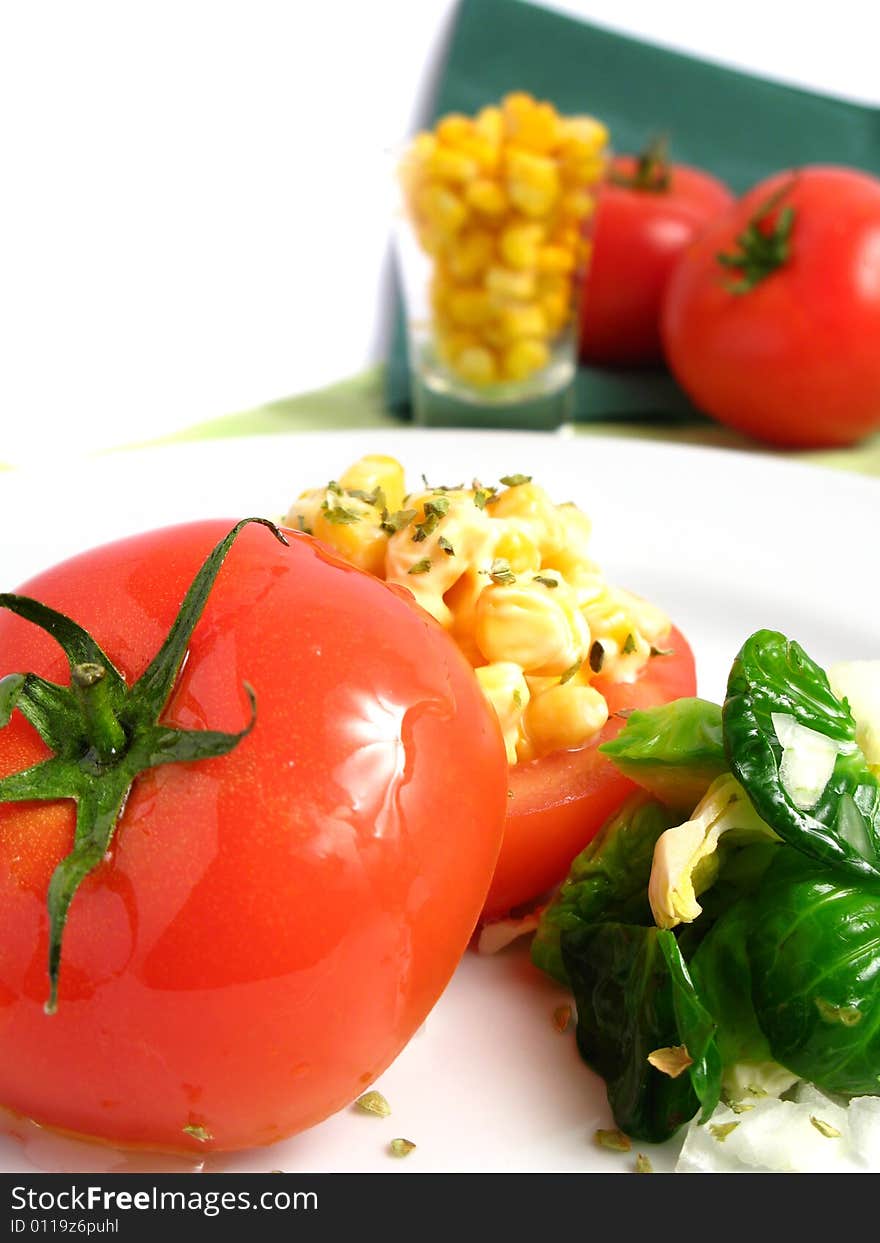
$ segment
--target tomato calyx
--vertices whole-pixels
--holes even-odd
[[[616,185],[639,192],[661,194],[667,192],[671,185],[671,171],[668,152],[668,141],[666,135],[661,134],[652,138],[637,158],[634,172],[629,175],[613,169],[609,175],[609,180]]]
[[[49,938],[47,1015],[56,1012],[63,932],[71,902],[82,880],[99,865],[109,848],[134,781],[142,771],[168,763],[197,761],[227,754],[252,730],[257,715],[253,689],[244,684],[251,707],[251,720],[240,732],[178,729],[158,722],[175,684],[193,632],[221,566],[239,532],[252,521],[267,527],[282,544],[289,541],[275,525],[261,517],[241,520],[210,552],[189,588],[167,637],[146,670],[131,687],[89,633],[67,616],[32,598],[8,593],[0,594],[0,606],[45,630],[56,640],[70,663],[70,686],[55,684],[33,673],[14,673],[0,679],[0,728],[7,726],[16,707],[54,753],[43,762],[0,779],[0,802],[75,800],[77,810],[73,847],[55,868],[48,888]]]
[[[791,238],[796,212],[790,205],[783,206],[776,215],[775,220],[770,220],[783,200],[790,192],[795,182],[794,177],[762,203],[748,221],[746,227],[735,239],[736,250],[729,252],[719,252],[717,261],[724,267],[738,270],[741,274],[737,280],[725,282],[725,289],[734,294],[746,294],[773,272],[788,262],[791,252]]]

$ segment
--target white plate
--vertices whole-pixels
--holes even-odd
[[[557,501],[575,500],[594,520],[594,553],[612,579],[661,604],[690,638],[697,657],[700,694],[721,698],[731,660],[747,635],[759,627],[776,628],[795,638],[822,664],[839,658],[880,658],[880,583],[870,551],[880,525],[880,484],[872,480],[740,453],[601,438],[521,433],[437,432],[403,429],[210,441],[93,458],[37,479],[19,472],[0,477],[0,528],[4,531],[1,587],[10,590],[31,574],[85,547],[142,529],[200,517],[280,516],[300,489],[330,480],[363,452],[387,452],[401,458],[414,485],[422,472],[438,485],[525,471],[545,485]],[[592,1141],[596,1128],[611,1125],[602,1083],[579,1061],[571,1031],[559,1035],[552,1022],[553,1010],[566,996],[531,968],[524,950],[513,948],[490,960],[468,954],[422,1030],[377,1084],[392,1104],[393,1118],[384,1120],[346,1110],[310,1131],[269,1148],[209,1159],[204,1168],[244,1171],[630,1171],[634,1158],[601,1151]],[[60,1140],[30,1125],[10,1122],[0,1140],[0,1170],[198,1169],[160,1156],[129,1159],[109,1150]],[[400,1134],[418,1144],[405,1162],[387,1156],[387,1141]],[[672,1168],[678,1145],[674,1142],[648,1151],[656,1169]]]

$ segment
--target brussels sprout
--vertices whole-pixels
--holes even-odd
[[[775,631],[761,630],[747,640],[733,664],[723,711],[723,733],[730,767],[747,792],[757,812],[789,845],[817,859],[866,876],[880,877],[880,786],[856,743],[856,725],[847,704],[838,700],[831,690],[825,672],[796,644]],[[794,789],[786,786],[783,762],[785,749],[779,735],[779,718],[790,718],[792,723],[829,739],[837,753],[826,782],[811,807],[802,807]]]
[[[728,768],[724,751],[720,706],[699,698],[686,698],[649,709],[632,711],[619,735],[599,747],[626,776],[647,790],[656,798],[675,809],[688,811],[700,801],[715,778]]]
[[[703,1120],[711,1114],[720,1097],[721,1062],[715,1042],[715,1024],[698,997],[672,932],[608,921],[572,929],[561,934],[562,954],[575,996],[578,1014],[577,1041],[582,1058],[604,1078],[616,1124],[629,1136],[650,1142],[663,1142],[700,1110]],[[650,1055],[674,1049],[682,1054],[683,1072],[673,1075],[658,1069]]]
[[[775,1060],[827,1091],[856,1095],[877,1094],[880,1083],[880,953],[877,946],[880,927],[880,882],[830,869],[792,849],[780,849],[754,896],[747,931],[747,950],[755,1015]]]
[[[567,985],[568,979],[560,948],[560,933],[583,926],[608,920],[637,924],[650,924],[652,920],[647,891],[655,844],[662,834],[676,820],[673,812],[642,794],[632,796],[572,863],[569,875],[554,900],[543,912],[531,949],[533,963],[559,982]]]

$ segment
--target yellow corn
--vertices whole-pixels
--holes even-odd
[[[535,273],[527,270],[515,270],[495,265],[486,270],[485,283],[487,291],[502,303],[508,301],[527,300],[535,295]]]
[[[515,662],[498,662],[475,668],[475,674],[483,692],[495,711],[500,722],[509,764],[517,763],[517,745],[523,713],[529,701],[529,690],[521,668]]]
[[[468,205],[478,213],[491,218],[497,218],[502,216],[508,211],[508,200],[504,190],[499,183],[488,178],[478,178],[470,183],[465,190],[465,199]]]
[[[405,481],[403,467],[394,457],[376,454],[364,456],[345,471],[339,478],[338,482],[344,490],[360,490],[367,493],[373,493],[378,487],[384,495],[386,508],[392,513],[402,508],[405,491]]]
[[[529,480],[508,484],[482,505],[473,488],[429,491],[406,497],[403,470],[395,458],[371,454],[350,466],[335,485],[306,492],[291,506],[285,523],[314,534],[352,563],[406,588],[449,632],[472,666],[500,721],[509,763],[524,762],[559,749],[579,746],[595,736],[607,720],[607,703],[591,682],[596,672],[593,645],[599,644],[603,677],[631,681],[668,641],[669,621],[659,608],[630,593],[609,585],[589,554],[591,527],[588,517],[573,504],[555,505],[543,488]],[[546,350],[546,342],[523,337],[497,356],[485,346],[485,328],[444,331],[443,352],[483,381],[496,366],[502,379],[520,374],[511,362],[515,351]],[[411,520],[391,535],[382,516],[407,506],[415,512]],[[421,536],[418,531],[439,501],[438,520]],[[559,279],[544,273],[542,280]]]
[[[557,750],[577,747],[598,734],[607,722],[608,708],[604,697],[592,687],[571,682],[557,683],[532,698],[527,707],[524,719],[525,734],[534,752],[539,755]]]
[[[525,338],[515,342],[504,351],[501,361],[501,369],[505,378],[514,381],[523,380],[546,365],[549,358],[549,350],[545,343],[538,339]]]
[[[550,158],[515,148],[508,151],[505,167],[505,186],[511,202],[525,215],[531,217],[541,217],[548,214],[558,199],[560,190],[560,178],[557,163]]]
[[[531,578],[520,578],[514,584],[495,583],[485,588],[478,600],[475,612],[475,636],[477,644],[487,661],[512,660],[526,672],[541,674],[561,674],[583,659],[590,645],[589,629],[570,590],[562,582],[553,590]]]

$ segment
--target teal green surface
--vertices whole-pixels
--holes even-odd
[[[514,90],[525,90],[552,101],[563,113],[593,113],[609,125],[615,151],[638,151],[654,133],[667,133],[674,158],[708,169],[739,192],[780,168],[823,162],[853,165],[880,175],[880,111],[778,84],[638,41],[519,0],[462,0],[426,123],[451,110],[470,113]],[[701,418],[667,374],[581,367],[575,385],[576,420],[620,420],[651,417],[677,423]],[[408,363],[402,316],[398,310],[387,372],[387,399],[390,408],[408,417],[410,401]],[[737,21],[736,10],[730,9],[725,20]]]

